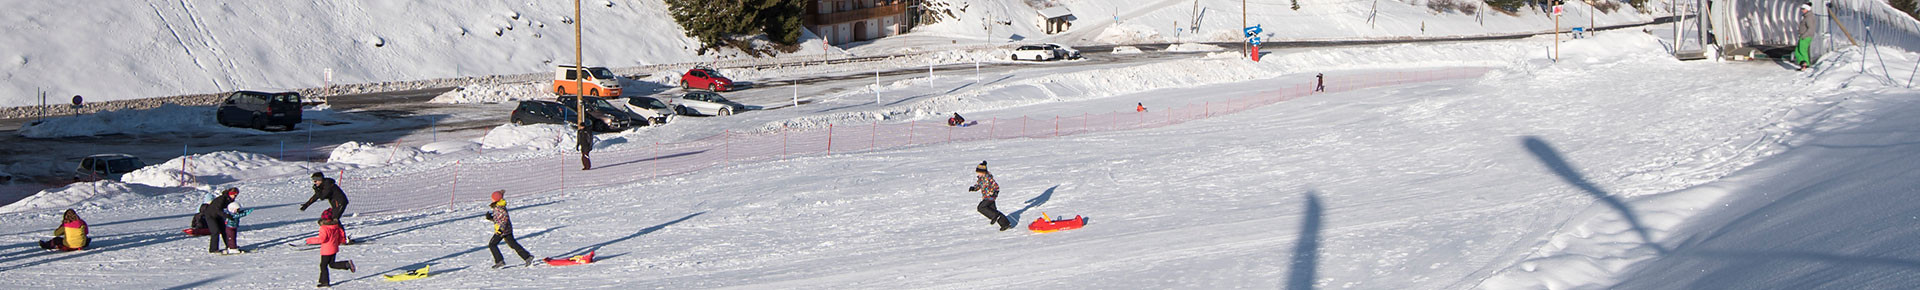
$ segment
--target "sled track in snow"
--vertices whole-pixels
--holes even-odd
[[[1133,112],[979,120],[967,127],[946,126],[942,120],[886,124],[835,124],[822,129],[786,130],[768,133],[726,133],[692,141],[592,152],[595,169],[580,171],[577,151],[558,151],[519,160],[482,162],[451,160],[402,173],[375,173],[378,169],[341,172],[341,187],[354,195],[357,212],[368,214],[395,214],[484,201],[494,190],[506,190],[509,196],[550,195],[584,189],[655,180],[709,168],[795,158],[866,152],[935,144],[1017,138],[1049,138],[1072,135],[1163,127],[1237,112],[1312,95],[1313,83],[1303,83],[1251,94],[1220,103],[1191,103],[1182,107]],[[1443,80],[1473,78],[1492,70],[1487,68],[1451,68],[1409,72],[1388,72],[1343,76],[1345,86],[1328,88],[1324,94]]]

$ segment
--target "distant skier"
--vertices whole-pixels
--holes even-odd
[[[483,217],[494,223],[494,232],[487,245],[494,262],[493,268],[500,268],[504,266],[503,257],[497,245],[503,241],[523,259],[523,266],[529,265],[533,256],[518,243],[512,231],[512,226],[504,198],[504,190],[492,192],[490,205],[491,211]]]
[[[948,126],[959,126],[965,123],[965,119],[961,115],[956,112],[947,121]]]
[[[75,210],[71,209],[66,209],[62,217],[61,225],[54,230],[52,239],[45,241],[39,242],[40,248],[48,250],[73,251],[81,250],[87,247],[90,241],[88,237],[88,227],[86,222],[80,218]]]
[[[1814,24],[1817,19],[1810,15],[1812,6],[1810,1],[1804,1],[1800,7],[1799,14],[1801,17],[1798,28],[1799,32],[1797,40],[1797,45],[1794,51],[1793,60],[1798,66],[1797,70],[1805,70],[1812,62],[1809,51],[1812,43],[1812,38],[1815,34]]]
[[[314,194],[304,203],[300,206],[299,210],[304,211],[315,202],[319,200],[327,200],[329,204],[329,210],[335,214],[336,223],[345,213],[344,211],[349,204],[349,201],[343,190],[339,187],[336,180],[331,178],[327,178],[322,172],[315,172],[311,176]],[[349,237],[344,239],[342,243],[347,244],[351,244],[353,240]],[[344,225],[341,225],[342,232],[344,233]]]
[[[330,287],[330,269],[342,269],[357,273],[357,268],[351,260],[343,261],[335,261],[340,245],[345,243],[346,239],[343,229],[339,226],[339,222],[332,209],[324,210],[318,222],[319,226],[316,236],[305,240],[307,244],[320,244],[320,270],[317,287],[324,288]]]
[[[576,137],[577,145],[581,157],[582,170],[590,170],[591,166],[589,154],[593,146],[594,140],[594,135],[584,124],[577,127]]]
[[[975,171],[977,179],[976,185],[969,187],[969,191],[977,191],[981,193],[983,198],[977,208],[980,213],[990,220],[990,224],[999,224],[1001,232],[1014,227],[1008,218],[997,209],[996,201],[999,190],[999,186],[987,168],[987,162],[983,161],[977,166]]]
[[[237,244],[235,228],[227,227],[229,219],[233,219],[227,211],[228,206],[233,204],[238,192],[237,188],[228,188],[210,202],[202,206],[200,213],[203,219],[203,223],[209,228],[209,240],[208,253],[240,254]],[[226,250],[221,252],[220,243],[223,239],[226,244]]]
[[[1145,112],[1148,110],[1144,107],[1143,103],[1137,103],[1136,106],[1136,112]]]
[[[1320,73],[1316,73],[1316,83],[1315,92],[1324,92],[1325,87],[1324,86],[1324,74]]]

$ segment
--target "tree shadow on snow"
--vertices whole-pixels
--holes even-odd
[[[465,255],[487,249],[486,239],[480,238],[474,242],[479,246],[462,251],[435,258],[422,262],[405,265],[381,271],[374,271],[369,274],[337,282],[336,285],[379,276],[383,273],[412,270],[429,265],[439,265],[440,261]],[[524,241],[567,227],[559,226],[524,235],[516,235],[516,240],[520,241],[523,246],[528,243]],[[499,246],[503,256],[503,261],[511,261],[518,256],[503,242]],[[464,270],[471,266],[465,266],[442,271],[434,271],[431,275],[443,275]],[[487,261],[491,261],[491,255],[484,257]],[[528,249],[531,254],[535,249]],[[533,255],[537,258],[541,256],[537,254]]]
[[[1661,245],[1652,240],[1649,233],[1637,216],[1626,203],[1599,188],[1588,180],[1561,157],[1560,153],[1550,145],[1536,136],[1528,136],[1522,138],[1525,147],[1546,166],[1566,182],[1617,211],[1628,222],[1632,229],[1642,240],[1644,245],[1651,247],[1660,255],[1664,255],[1669,251]]]
[[[1018,210],[1006,214],[1010,221],[1017,223],[1024,221],[1021,217],[1028,210],[1043,204],[1049,201],[1052,195],[1060,185],[1056,185],[1047,189],[1037,196],[1025,201],[1025,206]]]
[[[627,236],[593,245],[586,246],[566,252],[557,257],[568,257],[578,255],[583,255],[589,252],[593,252],[599,249],[609,245],[625,241],[655,232],[664,228],[690,219],[708,212],[702,211],[685,216],[678,219],[667,222],[642,229],[633,234]],[[624,255],[625,253],[607,256],[596,256],[594,260],[597,262]]]
[[[163,289],[174,290],[194,289],[196,288],[205,287],[221,280],[234,276],[236,274],[227,274],[227,275],[209,278],[189,283],[166,288]]]
[[[1311,190],[1307,192],[1305,210],[1303,214],[1301,228],[1296,243],[1292,258],[1289,264],[1289,273],[1285,288],[1292,290],[1304,290],[1313,289],[1315,282],[1320,234],[1322,225],[1323,209],[1318,197],[1318,193]]]

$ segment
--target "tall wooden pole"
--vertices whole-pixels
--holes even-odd
[[[1243,21],[1242,29],[1244,33],[1248,23],[1247,16],[1247,7],[1246,0],[1243,0],[1243,13],[1242,17]],[[1246,43],[1244,36],[1243,38],[1243,56],[1251,57],[1250,44]]]
[[[575,69],[576,90],[575,94],[576,100],[578,120],[576,124],[584,131],[587,123],[584,105],[585,100],[582,91],[584,91],[584,80],[587,76],[587,72],[583,65],[581,42],[581,0],[574,0],[575,11],[574,24],[575,31],[576,63]]]

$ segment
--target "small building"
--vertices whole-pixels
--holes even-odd
[[[907,33],[914,23],[909,10],[918,10],[920,0],[810,0],[805,2],[809,13],[803,19],[803,25],[833,45],[870,40]]]
[[[1042,31],[1047,34],[1056,34],[1069,30],[1071,25],[1071,21],[1076,20],[1070,11],[1063,6],[1057,6],[1044,9],[1038,11],[1039,15],[1042,19]]]

